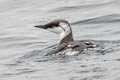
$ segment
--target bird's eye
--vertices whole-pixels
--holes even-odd
[[[59,23],[53,23],[54,26],[58,27],[59,25]]]

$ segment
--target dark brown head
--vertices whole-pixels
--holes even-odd
[[[52,21],[46,24],[42,25],[37,25],[33,27],[42,28],[48,30],[57,34],[61,36],[59,37],[62,38],[71,32],[72,32],[70,25],[68,22],[69,21],[63,20],[56,20]]]

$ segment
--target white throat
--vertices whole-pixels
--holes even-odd
[[[68,33],[62,32],[58,35],[60,36],[60,40],[64,38],[67,34]]]
[[[62,32],[59,34],[60,38],[61,39],[62,39],[71,32],[70,27],[68,24],[64,23],[60,22],[62,23],[59,23],[61,28],[62,28]]]

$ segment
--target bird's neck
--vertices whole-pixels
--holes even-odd
[[[59,45],[63,44],[64,43],[73,42],[74,40],[73,41],[73,36],[72,31],[68,33],[67,34],[63,33],[60,34],[60,40]],[[63,35],[64,35],[64,36],[63,37]]]

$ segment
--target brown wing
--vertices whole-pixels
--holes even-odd
[[[85,49],[89,48],[93,48],[94,47],[90,44],[86,44],[85,42],[87,41],[78,41],[80,42],[76,42],[64,43],[58,46],[58,47],[55,52],[56,53],[58,53],[60,51],[71,48],[71,49],[76,50],[81,52],[82,51]]]
[[[56,53],[57,53],[62,50],[63,50],[68,46],[66,45],[68,44],[64,43],[60,45],[59,45],[55,52]]]
[[[87,45],[87,48],[94,48],[93,43],[88,40],[81,40],[78,42],[82,42]]]

